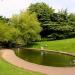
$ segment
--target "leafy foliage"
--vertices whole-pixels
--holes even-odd
[[[48,20],[50,20],[50,16],[54,11],[54,9],[50,8],[49,7],[46,3],[37,3],[35,4],[31,4],[29,7],[28,12],[29,10],[31,14],[32,13],[35,12],[37,15],[37,17],[40,22],[44,22]]]
[[[58,39],[71,38],[75,37],[75,14],[71,13],[71,14],[66,11],[68,10],[62,10],[56,13],[52,7],[50,7],[45,3],[34,3],[36,4],[31,4],[25,13],[25,11],[22,12],[18,15],[14,15],[9,19],[2,16],[0,16],[0,45],[5,45],[3,46],[10,47],[16,45],[23,45],[21,46],[31,44],[32,42],[37,41],[41,39],[54,40]],[[41,38],[40,36],[41,34]]]
[[[11,16],[13,17],[8,21],[4,21],[6,20],[1,17],[0,22],[0,45],[4,46],[5,47],[11,47],[17,45],[22,45],[20,46],[26,45],[32,43],[32,42],[40,39],[40,35],[39,34],[41,30],[40,24],[37,19],[35,13],[31,14],[27,12],[22,12],[18,15]]]
[[[16,38],[17,38],[19,33],[17,29],[12,26],[10,26],[6,23],[0,22],[0,43],[3,45],[7,46],[11,46],[12,43],[16,43]]]
[[[40,37],[39,32],[40,34],[41,29],[40,24],[37,19],[35,14],[33,14],[35,13],[31,14],[27,12],[22,12],[18,15],[14,15],[11,20],[11,25],[12,25],[20,31],[20,36],[19,34],[18,40],[19,44],[23,44],[26,45],[32,42],[33,41],[38,40]]]
[[[41,24],[42,29],[41,33],[40,33],[42,38],[47,38],[51,39],[49,38],[53,39],[51,38],[56,39],[62,39],[66,38],[75,37],[75,14],[72,14],[71,12],[71,14],[67,12],[67,9],[59,11],[60,12],[55,13],[53,8],[50,8],[47,4],[43,3],[34,3],[36,4],[31,4],[28,10],[31,12],[36,12],[37,16],[38,19]]]

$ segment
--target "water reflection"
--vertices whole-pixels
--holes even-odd
[[[18,49],[15,50],[16,55],[25,60],[30,62],[43,65],[50,66],[62,67],[66,67],[75,66],[75,63],[74,65],[73,60],[75,60],[75,57],[74,56],[66,55],[58,53],[47,51],[39,50],[41,51],[36,50],[38,51],[34,50],[32,50],[20,49],[16,50]]]

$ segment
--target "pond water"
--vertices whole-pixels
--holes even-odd
[[[74,67],[75,65],[74,61],[75,63],[75,57],[70,55],[63,54],[55,52],[49,51],[45,51],[41,50],[43,51],[35,50],[26,49],[28,50],[24,49],[17,50],[16,48],[15,52],[17,56],[23,59],[32,63],[36,63],[37,64],[49,66],[62,67]]]

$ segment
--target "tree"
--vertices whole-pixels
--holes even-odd
[[[32,42],[33,41],[38,40],[40,37],[39,32],[40,34],[41,29],[40,24],[37,19],[35,13],[31,14],[28,12],[22,12],[18,15],[14,15],[11,19],[11,20],[10,24],[19,30],[21,34],[20,35],[17,39],[19,44],[26,45]]]
[[[30,13],[34,13],[35,12],[37,16],[37,18],[41,24],[42,30],[40,33],[41,37],[43,36],[47,36],[45,35],[44,34],[44,33],[45,29],[44,24],[48,24],[50,22],[48,21],[52,21],[51,20],[50,16],[54,13],[54,9],[51,8],[53,7],[49,7],[46,3],[34,3],[36,4],[31,4],[28,9],[28,10]],[[45,32],[46,35],[48,33],[46,32]]]
[[[3,46],[8,47],[12,46],[10,45],[13,44],[18,36],[19,33],[17,29],[12,26],[9,26],[8,23],[2,22],[0,22],[0,44]]]
[[[37,3],[35,4],[31,4],[29,7],[28,11],[30,11],[30,13],[31,13],[35,12],[37,15],[38,20],[43,23],[43,22],[48,21],[50,20],[50,16],[54,11],[55,10],[51,8],[45,3]]]
[[[9,19],[5,17],[1,16],[0,17],[0,21],[7,22],[9,21]]]
[[[62,10],[57,13],[61,16],[60,17],[62,22],[68,22],[68,17],[69,17],[67,9],[63,10]]]

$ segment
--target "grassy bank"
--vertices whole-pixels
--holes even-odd
[[[75,38],[71,38],[73,39],[67,39],[61,40],[49,41],[38,42],[34,43],[36,44],[31,47],[33,48],[39,48],[44,47],[45,49],[54,50],[60,51],[71,52],[75,52]]]
[[[42,75],[42,74],[29,71],[21,69],[12,65],[8,63],[2,59],[0,59],[0,75]]]

